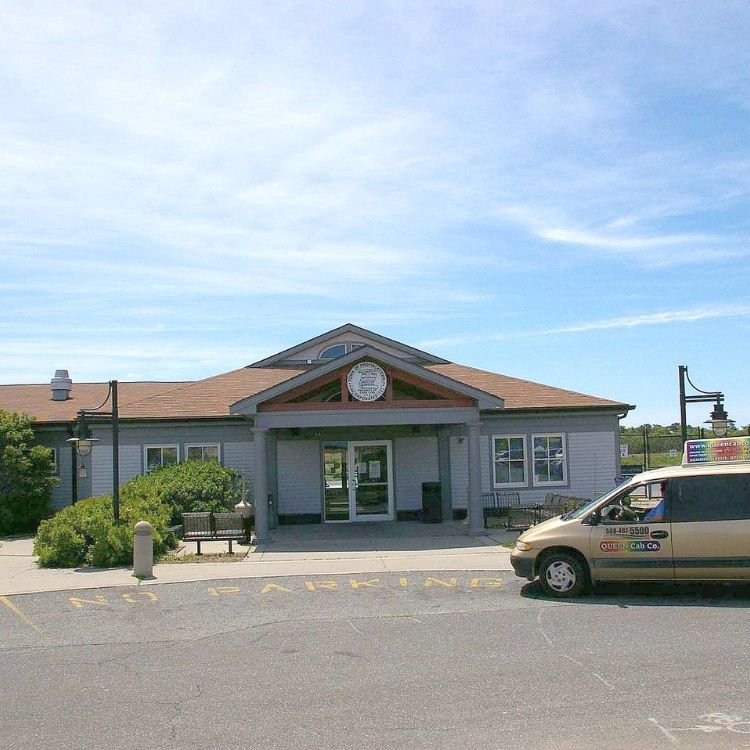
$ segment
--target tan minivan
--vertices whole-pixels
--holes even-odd
[[[750,437],[690,441],[686,442],[682,465],[644,472],[599,498],[577,509],[530,528],[518,538],[510,559],[517,576],[533,580],[538,576],[544,592],[556,597],[574,597],[596,583],[608,581],[750,581]]]

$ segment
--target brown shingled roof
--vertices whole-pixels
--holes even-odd
[[[470,367],[451,363],[451,364],[426,366],[428,369],[504,399],[506,410],[554,409],[594,408],[616,408],[625,410],[629,408],[627,404],[554,387]]]
[[[120,412],[121,418],[204,418],[230,416],[230,406],[237,401],[256,394],[300,374],[301,370],[246,367],[196,382],[184,384],[180,387],[128,403]]]
[[[0,408],[12,412],[24,413],[34,417],[40,422],[70,422],[74,421],[80,409],[97,409],[108,396],[108,383],[81,383],[75,382],[70,393],[70,398],[64,401],[53,401],[49,384],[15,385],[0,385]],[[128,402],[147,398],[190,384],[177,382],[118,382],[118,399],[120,412]],[[103,409],[109,408],[108,403]]]
[[[301,374],[303,370],[245,367],[199,381],[177,382],[118,382],[120,417],[124,419],[180,419],[229,417],[231,404],[261,392]],[[436,364],[425,368],[503,399],[507,410],[602,408],[627,410],[628,404],[600,398],[457,364]],[[104,383],[74,383],[70,400],[53,402],[49,385],[0,385],[0,409],[30,414],[40,423],[73,422],[79,409],[95,409],[106,399],[108,386]]]

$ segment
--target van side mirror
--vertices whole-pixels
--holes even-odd
[[[600,510],[596,509],[588,516],[587,523],[592,526],[600,525],[601,520],[601,514]]]

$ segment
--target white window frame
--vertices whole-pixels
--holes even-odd
[[[493,488],[500,488],[523,487],[528,486],[529,469],[528,448],[527,434],[493,434],[491,437],[491,456],[492,470]],[[514,482],[502,483],[497,481],[495,453],[495,439],[521,439],[523,442],[523,456],[524,478],[524,482]]]
[[[360,342],[344,341],[340,341],[338,342],[334,342],[327,345],[319,352],[318,357],[319,360],[330,361],[365,346],[365,344]],[[330,349],[340,346],[344,346],[344,352],[336,357],[323,357],[324,353]]]
[[[148,449],[176,449],[176,463],[179,463],[181,459],[180,454],[180,448],[179,444],[147,444],[143,446],[143,452],[144,474],[149,474],[150,472],[148,461]],[[159,466],[165,466],[162,462]],[[163,453],[162,458],[163,460]]]
[[[535,433],[531,435],[531,449],[530,454],[531,474],[533,486],[538,487],[560,487],[568,485],[568,461],[567,438],[567,433],[563,432],[549,432],[545,433]],[[534,451],[534,443],[536,438],[560,438],[562,443],[562,448],[563,454],[562,459],[563,477],[562,481],[538,481],[536,473],[536,461]],[[546,460],[550,460],[547,456]]]
[[[220,465],[222,462],[221,443],[211,443],[207,442],[205,443],[186,443],[184,446],[184,460],[200,460],[205,461],[214,459],[207,459],[203,458],[199,459],[190,459],[189,454],[191,448],[199,448],[203,449],[208,448],[215,448],[217,452],[217,460]]]

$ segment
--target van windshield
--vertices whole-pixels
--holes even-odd
[[[597,506],[601,512],[602,518],[621,521],[625,520],[655,522],[661,522],[665,520],[666,480],[643,483],[628,483],[621,485],[563,516],[564,520],[581,518],[591,511]]]
[[[574,519],[580,518],[590,511],[604,499],[621,491],[625,485],[621,485],[611,490],[583,505],[562,515],[563,520]]]

